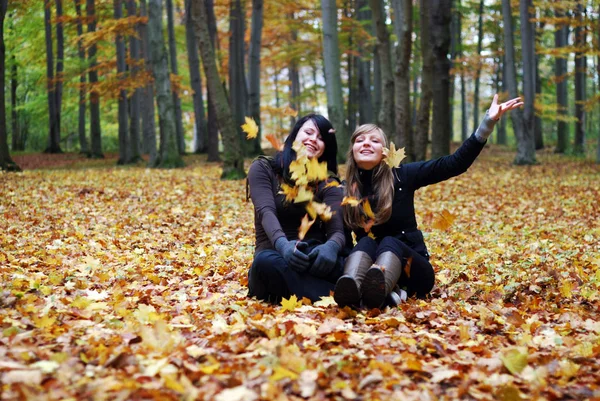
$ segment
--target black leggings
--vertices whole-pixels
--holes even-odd
[[[384,238],[378,243],[373,239],[369,237],[364,237],[358,241],[357,245],[353,248],[352,253],[358,251],[362,251],[368,254],[374,262],[383,252],[392,251],[402,262],[402,272],[397,284],[400,288],[405,288],[409,296],[415,295],[419,298],[425,297],[432,289],[434,284],[435,278],[434,270],[428,259],[416,252],[402,241],[394,237],[389,236]],[[409,271],[408,273],[406,270],[407,261],[412,258]]]

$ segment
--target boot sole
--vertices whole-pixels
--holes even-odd
[[[359,306],[360,302],[360,292],[356,282],[352,277],[348,276],[342,276],[337,282],[334,291],[334,299],[338,305],[342,307],[347,306]]]
[[[377,308],[381,308],[385,300],[386,295],[385,284],[385,279],[384,272],[378,268],[370,268],[367,272],[362,287],[362,297],[364,305],[370,309]]]

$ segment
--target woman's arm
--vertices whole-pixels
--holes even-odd
[[[249,170],[248,177],[250,192],[250,196],[253,202],[255,214],[262,227],[267,235],[273,246],[278,239],[286,236],[277,217],[275,199],[273,193],[273,179],[276,179],[268,162],[259,159],[252,163]]]
[[[341,204],[343,197],[342,187],[340,185],[336,187],[327,187],[322,190],[322,201],[330,207],[333,213],[332,218],[326,222],[326,231],[327,239],[336,242],[339,246],[341,250],[344,247],[345,243],[344,227],[343,222],[343,216]],[[328,179],[327,183],[333,181],[333,179]]]

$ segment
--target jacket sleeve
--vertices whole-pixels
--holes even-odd
[[[341,204],[343,197],[342,186],[332,187],[325,187],[322,191],[322,199],[324,203],[330,207],[333,213],[331,219],[325,223],[327,239],[335,241],[340,247],[341,250],[345,244],[345,235],[344,230],[342,209]],[[330,178],[327,182],[328,183],[336,180]]]
[[[273,246],[280,237],[286,237],[277,216],[275,198],[273,192],[273,180],[276,178],[267,162],[259,159],[252,163],[249,170],[248,177],[251,198],[253,203],[256,221],[259,222],[267,235]]]
[[[400,169],[405,171],[401,174],[407,185],[415,190],[421,187],[441,182],[464,173],[473,163],[485,145],[477,139],[476,135],[473,134],[452,154],[428,161],[408,163],[405,165],[401,165]]]

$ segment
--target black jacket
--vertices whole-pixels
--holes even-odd
[[[414,204],[414,197],[415,191],[422,187],[440,182],[459,175],[466,171],[478,156],[485,145],[477,140],[474,133],[451,155],[441,157],[433,160],[408,163],[393,169],[394,179],[394,196],[391,215],[389,220],[382,224],[374,226],[370,229],[378,243],[386,236],[393,236],[401,240],[418,253],[429,259],[429,254],[425,245],[422,233],[417,227]],[[360,228],[355,231],[358,240],[368,234]]]

